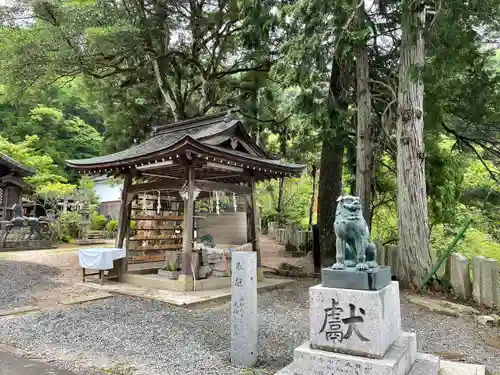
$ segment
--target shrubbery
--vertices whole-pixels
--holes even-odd
[[[113,233],[117,232],[118,226],[118,221],[114,219],[111,219],[106,225],[106,231],[112,233]]]
[[[51,223],[51,228],[53,232],[55,239],[61,242],[70,243],[73,239],[78,238],[80,230],[80,225],[81,217],[78,213],[74,212],[67,212],[60,215],[57,221]]]
[[[90,225],[90,229],[93,230],[102,230],[106,229],[107,225],[107,221],[106,217],[96,212],[92,212],[90,219],[91,224]]]

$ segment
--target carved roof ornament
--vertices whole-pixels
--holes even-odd
[[[236,137],[232,137],[231,140],[231,145],[232,149],[236,149],[238,146],[238,139]]]
[[[226,112],[226,115],[224,119],[225,122],[228,122],[234,119],[234,116],[233,111],[234,110],[230,109]]]

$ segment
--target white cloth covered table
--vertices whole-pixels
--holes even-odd
[[[81,268],[87,269],[106,270],[113,269],[113,260],[121,259],[126,257],[126,250],[121,248],[89,248],[87,249],[83,249],[78,251],[79,263]]]

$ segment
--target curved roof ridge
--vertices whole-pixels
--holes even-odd
[[[10,167],[14,169],[17,169],[22,171],[29,175],[32,175],[36,173],[36,169],[32,167],[27,166],[21,163],[5,154],[1,152],[0,153],[0,163],[2,162]]]
[[[197,117],[168,124],[156,126],[154,129],[155,132],[160,132],[165,133],[179,130],[179,128],[205,126],[211,123],[221,121],[230,121],[229,116],[230,111],[223,111],[210,114],[201,117]]]

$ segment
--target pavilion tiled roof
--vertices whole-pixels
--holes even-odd
[[[25,165],[6,155],[2,153],[0,153],[0,163],[5,165],[11,169],[16,170],[20,176],[24,177],[31,176],[36,173],[36,170],[33,168]]]
[[[157,127],[150,138],[125,150],[103,156],[85,159],[66,161],[69,166],[83,171],[100,172],[116,169],[132,168],[140,164],[188,149],[196,153],[212,157],[221,157],[237,164],[245,165],[254,169],[260,167],[264,170],[275,170],[279,173],[298,175],[304,171],[305,167],[301,165],[287,163],[270,158],[265,151],[256,144],[245,131],[240,121],[229,116],[227,112],[223,112],[202,117]],[[221,136],[236,133],[246,142],[253,152],[248,153],[221,146],[216,139]]]

